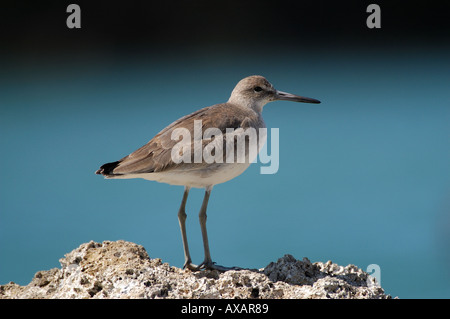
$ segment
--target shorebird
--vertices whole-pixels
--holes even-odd
[[[263,76],[254,75],[245,78],[238,82],[232,92],[228,102],[203,108],[179,119],[162,130],[145,145],[120,160],[102,165],[96,172],[109,179],[140,178],[176,185],[184,186],[184,191],[180,207],[178,211],[178,217],[182,238],[185,262],[183,267],[195,271],[203,269],[216,269],[220,271],[238,268],[220,266],[213,262],[211,257],[206,226],[207,207],[211,192],[215,185],[226,182],[238,176],[244,172],[255,158],[249,157],[249,146],[245,147],[245,162],[225,160],[226,153],[223,161],[174,161],[172,152],[179,139],[179,133],[175,134],[177,129],[183,129],[190,133],[194,133],[195,123],[201,123],[201,128],[204,132],[208,129],[216,129],[224,135],[215,134],[214,142],[219,139],[219,144],[227,146],[236,140],[236,135],[245,134],[245,129],[254,128],[258,135],[258,139],[265,143],[265,137],[258,133],[260,128],[266,128],[262,115],[263,108],[268,102],[280,100],[309,103],[321,103],[317,100],[276,90]],[[193,264],[189,251],[185,222],[187,217],[185,207],[189,192],[192,187],[197,188],[205,188],[205,194],[199,214],[204,250],[204,261],[198,265]],[[207,139],[202,135],[195,137],[195,134],[191,134],[191,138],[183,144],[184,148],[174,153],[181,153],[191,150],[190,156],[194,157],[194,152],[204,150],[207,144],[211,143],[212,137]],[[230,129],[235,130],[234,135],[230,135]]]

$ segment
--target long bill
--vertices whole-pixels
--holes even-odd
[[[317,104],[321,103],[319,100],[311,98],[300,96],[284,92],[280,91],[277,91],[275,100],[284,100],[297,102],[308,103],[312,103]]]

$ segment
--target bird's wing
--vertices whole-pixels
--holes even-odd
[[[175,163],[172,159],[172,148],[180,141],[171,137],[175,129],[187,129],[191,135],[191,139],[190,143],[192,158],[194,151],[194,121],[201,120],[202,130],[202,137],[204,131],[209,128],[217,128],[225,134],[227,128],[239,128],[244,122],[247,126],[248,118],[245,111],[237,112],[234,109],[232,115],[230,106],[226,103],[204,108],[183,117],[174,122],[165,128],[152,139],[148,143],[132,153],[118,161],[116,165],[110,174],[114,175],[133,174],[160,172],[177,168],[187,163]],[[202,148],[211,141],[211,139],[201,141]],[[175,135],[176,138],[180,137]]]

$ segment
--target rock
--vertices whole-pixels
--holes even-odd
[[[257,298],[267,299],[320,298],[357,298],[366,299],[373,298],[384,299],[391,298],[367,273],[353,265],[343,267],[329,261],[325,263],[318,262],[312,263],[305,257],[301,262],[290,255],[286,255],[261,270],[231,270],[223,273],[213,270],[194,272],[170,266],[159,259],[150,259],[143,246],[120,240],[115,242],[107,241],[101,243],[91,242],[83,244],[60,259],[61,269],[56,268],[46,271],[38,271],[28,286],[21,286],[11,282],[0,287],[0,299],[15,298],[87,298],[109,299],[130,298],[187,298],[191,299],[212,298],[236,298],[240,299]]]

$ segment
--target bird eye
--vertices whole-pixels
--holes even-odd
[[[258,92],[262,91],[262,88],[258,86],[254,88],[255,93],[256,92]]]

